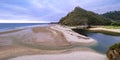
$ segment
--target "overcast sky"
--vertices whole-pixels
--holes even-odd
[[[104,13],[108,11],[120,10],[120,0],[0,0],[0,22],[39,22],[37,21],[42,22],[48,22],[59,21],[60,18],[66,15],[66,14],[74,9],[74,7],[79,6],[84,9],[92,11],[98,13]]]

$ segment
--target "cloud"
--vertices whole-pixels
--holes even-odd
[[[105,13],[109,11],[119,11],[120,10],[119,6],[120,8],[120,4],[115,4],[113,5],[109,5],[103,6],[92,10],[95,12],[104,13]]]
[[[28,2],[34,7],[39,8],[41,8],[39,9],[44,8],[43,5],[38,2],[40,0],[28,0]]]
[[[49,21],[38,21],[26,20],[0,20],[0,23],[49,23]]]
[[[120,10],[119,5],[120,7],[119,3],[120,5],[120,0],[77,0],[77,1],[79,4],[79,6],[87,10],[88,10],[98,13],[104,13],[109,11]],[[115,9],[110,9],[113,8]],[[114,5],[114,6],[113,7],[113,5]],[[109,9],[108,10],[108,8],[109,8]]]
[[[29,10],[23,7],[11,4],[3,3],[0,4],[1,5],[3,6],[1,7],[12,9],[17,10],[26,11]]]
[[[53,11],[56,13],[60,13],[65,12],[57,7],[59,6],[55,6],[57,5],[53,2],[49,0],[41,0],[43,1],[39,0],[30,0],[29,3],[31,3],[33,6],[33,8],[36,7],[35,9],[39,9],[40,10],[41,9]],[[56,0],[52,0],[54,1]],[[49,1],[50,1],[50,2],[49,3]],[[58,1],[57,0],[57,2],[58,2]]]
[[[2,20],[8,21],[17,20],[21,21],[25,20],[34,21],[38,20],[39,21],[46,21],[44,22],[51,21],[59,21],[60,18],[64,16],[68,13],[74,9],[74,7],[79,6],[85,9],[96,12],[97,13],[103,13],[108,11],[119,10],[120,10],[120,1],[118,0],[110,0],[112,1],[108,0],[26,0],[18,1],[14,0],[14,1],[5,0],[1,0],[0,3],[1,7],[0,5],[0,22],[1,20],[4,21]]]

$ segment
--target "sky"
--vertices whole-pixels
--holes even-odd
[[[41,23],[56,22],[58,22],[59,21],[61,17],[63,17],[73,10],[76,6],[78,6],[84,9],[95,12],[96,13],[102,14],[103,13],[110,11],[120,10],[120,0],[0,0],[0,23],[39,23],[37,22]]]

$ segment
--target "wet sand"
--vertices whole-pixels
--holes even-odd
[[[56,54],[48,55],[50,54],[46,55],[35,55],[27,56],[23,56],[11,59],[9,60],[107,60],[105,56],[103,55],[98,54],[93,52],[85,51],[81,51],[79,52],[75,52],[64,54]]]
[[[0,34],[0,60],[30,60],[30,59],[33,60],[34,57],[34,60],[43,60],[47,58],[48,58],[47,60],[51,59],[52,60],[58,60],[62,58],[63,57],[64,59],[62,60],[70,60],[69,57],[74,56],[73,58],[77,60],[78,59],[86,59],[85,56],[89,57],[89,60],[94,60],[98,59],[103,58],[103,60],[104,60],[105,56],[102,54],[98,53],[91,49],[86,46],[90,46],[96,44],[96,41],[94,39],[80,35],[72,31],[71,29],[63,27],[59,25],[53,25],[55,26],[39,27],[32,27],[20,30],[8,31]],[[97,57],[98,58],[94,58],[93,56]],[[91,55],[93,57],[90,59]],[[45,57],[42,59],[40,58]],[[14,58],[17,57],[19,58]],[[52,57],[54,58],[49,58]],[[84,53],[84,57],[83,55]],[[86,53],[87,52],[89,53]]]

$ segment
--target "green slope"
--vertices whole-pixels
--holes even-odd
[[[90,11],[87,11],[79,7],[75,7],[75,9],[71,12],[67,14],[68,15],[60,19],[59,23],[63,25],[75,26],[76,25],[86,25],[84,24],[91,25],[107,25],[111,24],[111,20],[108,19],[102,16]]]
[[[101,15],[105,17],[116,21],[116,20],[120,20],[120,11],[112,11],[108,12]]]

